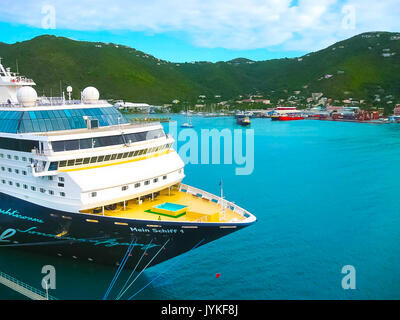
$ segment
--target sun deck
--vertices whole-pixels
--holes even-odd
[[[224,201],[224,209],[222,210],[216,196],[208,197],[199,193],[195,193],[189,192],[181,187],[180,189],[163,190],[156,194],[141,198],[123,202],[112,206],[107,206],[103,208],[99,208],[88,210],[84,210],[81,212],[97,216],[105,216],[144,220],[191,222],[223,222],[223,223],[243,221],[246,217],[236,211],[235,208],[226,201]]]

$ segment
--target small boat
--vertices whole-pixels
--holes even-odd
[[[278,114],[274,114],[270,117],[272,121],[279,121],[280,115]]]
[[[247,126],[251,124],[251,122],[249,117],[240,117],[242,118],[237,118],[237,124],[244,126]]]
[[[286,121],[299,120],[303,120],[304,118],[303,116],[295,114],[285,114],[287,115],[283,115],[279,116],[279,121]]]
[[[295,113],[291,113],[283,114],[276,113],[272,115],[271,116],[271,120],[274,121],[286,121],[297,120],[301,120],[305,118],[300,114]]]
[[[190,123],[184,123],[180,126],[183,128],[193,128],[193,125]]]
[[[183,128],[193,128],[193,126],[191,122],[191,119],[189,115],[189,111],[186,112],[187,118],[187,122],[184,123],[180,126]]]

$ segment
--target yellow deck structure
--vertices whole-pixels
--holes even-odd
[[[172,189],[170,190],[166,189],[161,191],[158,196],[145,198],[143,196],[140,203],[139,199],[133,199],[125,202],[125,208],[123,203],[119,203],[114,210],[109,210],[105,209],[98,213],[94,213],[94,209],[80,211],[84,213],[100,216],[106,216],[144,220],[167,221],[180,221],[203,222],[237,222],[245,219],[242,215],[233,211],[229,208],[224,208],[221,212],[221,206],[212,200],[197,196],[191,193]],[[185,214],[175,216],[156,213],[153,207],[167,202],[180,205],[187,206]]]

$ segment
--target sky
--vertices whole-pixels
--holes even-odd
[[[209,0],[69,0],[0,0],[0,42],[12,43],[27,40],[39,35],[46,34],[69,37],[76,40],[110,42],[126,45],[153,55],[158,58],[175,62],[198,61],[225,61],[240,57],[256,60],[262,60],[300,56],[312,51],[320,50],[336,42],[363,32],[374,31],[400,32],[400,0]]]

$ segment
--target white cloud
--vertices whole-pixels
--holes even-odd
[[[399,31],[400,24],[399,20],[400,12],[397,0],[378,1],[374,0],[299,0],[295,6],[291,6],[291,0],[152,0],[119,0],[115,1],[103,0],[72,0],[68,1],[56,0],[45,2],[14,0],[3,0],[0,9],[0,20],[40,27],[43,18],[42,5],[53,4],[56,10],[56,28],[78,30],[121,30],[146,31],[160,33],[173,31],[186,33],[195,45],[205,47],[222,47],[230,49],[248,49],[280,47],[289,50],[300,50],[307,51],[319,49],[334,42],[364,31]],[[346,29],[342,27],[343,14],[342,9],[344,5],[354,5],[356,17],[355,29]]]

